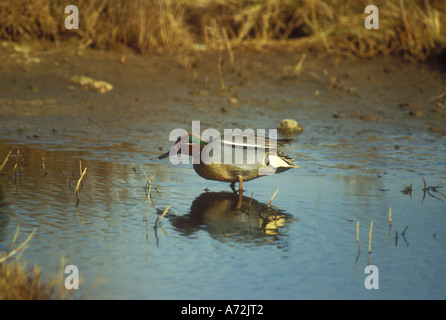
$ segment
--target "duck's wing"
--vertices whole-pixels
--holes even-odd
[[[247,148],[263,148],[266,150],[277,150],[277,148],[294,142],[294,139],[272,139],[268,137],[264,137],[258,136],[254,134],[248,133],[234,133],[229,137],[219,137],[223,145],[228,145],[234,148],[238,147]]]
[[[277,140],[277,145],[280,146],[282,146],[293,143],[294,142],[296,141],[293,139],[277,139],[276,142]]]
[[[258,144],[258,140],[255,135],[234,133],[230,137],[226,137],[224,136],[220,138],[221,140],[222,146],[230,146],[233,148],[257,148],[262,146]]]
[[[299,168],[299,166],[298,166],[293,158],[279,151],[279,152],[267,155],[265,160],[266,164],[276,168]]]

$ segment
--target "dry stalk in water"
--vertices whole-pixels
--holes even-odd
[[[21,251],[22,250],[24,249],[35,233],[37,229],[36,227],[29,235],[26,240],[15,249],[12,250],[6,254],[5,254],[1,257],[0,258],[0,263],[6,262],[5,261]],[[11,244],[11,250],[13,246],[14,245],[19,233],[19,225],[16,230],[16,233]]]
[[[44,163],[45,159],[43,155],[42,158],[42,167],[44,176],[48,175],[49,172],[47,171],[45,165],[45,161]]]
[[[8,154],[0,166],[0,171],[2,171],[2,170],[6,164],[8,160],[11,153],[11,152],[10,150]]]
[[[171,207],[171,205],[169,205],[164,211],[161,215],[162,216],[157,217],[157,220],[159,224],[160,224],[163,218],[169,210]],[[156,225],[156,222],[155,223]]]
[[[407,230],[409,226],[410,225],[407,225],[401,234],[404,238],[405,233]]]
[[[393,225],[392,224],[391,211],[391,207],[389,207],[389,226]]]
[[[78,200],[80,200],[80,196],[81,184],[84,177],[86,173],[87,169],[86,167],[83,172],[82,172],[80,177],[77,183],[77,185],[75,191],[76,195]]]
[[[271,207],[270,206],[274,198],[277,194],[279,191],[279,190],[278,188],[271,198],[267,205],[267,207]]]
[[[368,238],[368,252],[370,255],[371,251],[371,245],[372,237],[373,223],[373,219],[370,224],[370,226]]]
[[[151,188],[152,182],[155,176],[156,172],[156,170],[155,170],[152,176],[149,180],[144,170],[143,172],[147,181],[148,186],[147,203],[147,208],[146,221],[148,221],[148,217],[150,205],[150,200]]]

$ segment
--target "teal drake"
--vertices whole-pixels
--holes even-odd
[[[193,167],[197,174],[206,179],[230,183],[231,188],[234,190],[235,183],[239,182],[239,190],[243,191],[243,181],[249,181],[267,175],[283,172],[293,168],[299,168],[293,159],[279,150],[283,146],[292,142],[292,139],[272,139],[242,133],[231,135],[236,139],[227,140],[223,137],[219,137],[210,141],[206,141],[196,135],[190,134],[178,138],[169,151],[159,156],[159,160],[172,156],[178,159],[177,155],[183,155],[192,156],[193,160]]]

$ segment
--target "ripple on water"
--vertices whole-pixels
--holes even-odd
[[[97,141],[79,142],[77,147],[0,144],[0,157],[12,150],[11,159],[3,172],[11,173],[17,160],[23,169],[20,176],[1,174],[2,191],[0,205],[0,249],[8,248],[18,225],[22,231],[17,242],[23,241],[33,229],[37,231],[23,257],[48,273],[57,272],[60,255],[64,254],[69,262],[78,265],[87,285],[100,278],[108,280],[90,291],[90,298],[247,298],[258,299],[321,297],[369,298],[371,293],[364,289],[363,269],[370,261],[380,267],[381,289],[375,295],[379,298],[443,297],[446,291],[443,267],[446,261],[445,220],[443,216],[445,199],[436,194],[440,200],[427,195],[423,200],[423,176],[428,185],[436,185],[446,178],[445,147],[441,142],[429,143],[418,137],[385,137],[376,135],[367,139],[329,140],[319,144],[301,143],[299,148],[289,148],[285,151],[299,161],[300,169],[246,183],[247,190],[241,199],[231,193],[227,184],[204,180],[197,176],[190,165],[174,166],[154,160],[159,152],[157,142],[150,146],[109,141],[105,148]],[[80,176],[80,160],[83,168],[88,168],[81,190],[81,198],[77,206],[74,189]],[[155,170],[149,212],[147,216],[147,182],[144,173],[150,178]],[[371,261],[367,254],[369,225],[374,220]],[[357,260],[356,221],[360,222],[360,255]],[[413,184],[413,195],[403,194],[401,189]],[[388,208],[392,206],[392,226],[389,237]],[[156,220],[169,204],[170,209],[160,222]],[[49,174],[43,178],[42,155]],[[278,192],[269,209],[267,203],[278,188]],[[408,226],[404,239],[400,234]]]

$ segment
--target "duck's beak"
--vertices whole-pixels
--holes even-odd
[[[159,160],[160,159],[168,158],[169,157],[171,152],[175,152],[179,154],[181,150],[181,146],[183,146],[179,143],[181,138],[178,138],[178,139],[175,144],[171,147],[169,151],[159,156]]]
[[[159,158],[159,159],[163,159],[169,157],[170,151],[170,150],[164,154],[160,155]]]

